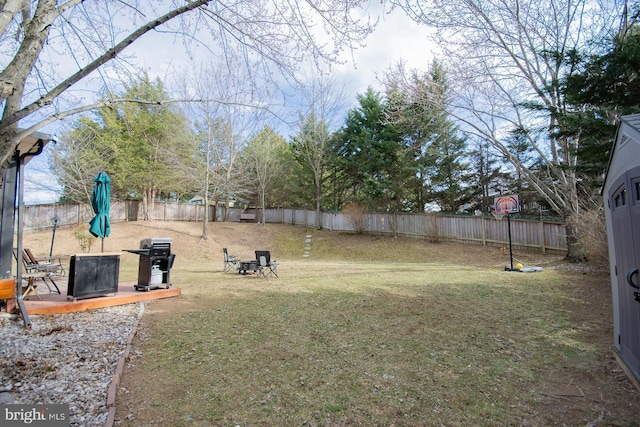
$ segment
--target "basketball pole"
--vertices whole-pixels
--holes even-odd
[[[510,271],[514,271],[513,261],[512,244],[511,228],[510,219],[510,212],[507,212],[506,217],[507,215],[508,231],[509,244],[510,262]]]
[[[499,216],[506,214],[507,218],[508,228],[509,250],[510,260],[510,266],[503,268],[507,271],[520,271],[520,269],[514,269],[513,260],[512,238],[510,217],[511,213],[515,213],[520,212],[519,199],[519,195],[510,195],[508,196],[501,196],[494,198],[494,210],[500,212]]]

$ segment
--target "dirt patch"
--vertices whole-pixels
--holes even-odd
[[[222,248],[228,246],[231,253],[250,259],[254,257],[253,251],[263,247],[268,249],[273,246],[270,230],[265,231],[260,225],[251,223],[233,224],[211,223],[208,228],[208,235],[206,239],[202,238],[202,224],[193,222],[173,222],[140,221],[112,223],[110,236],[104,238],[104,252],[120,252],[126,249],[138,249],[142,239],[153,237],[172,238],[172,252],[176,254],[176,267],[201,262],[217,262],[222,266]],[[88,224],[77,227],[58,228],[54,237],[51,231],[26,233],[23,240],[25,248],[30,248],[37,257],[48,256],[53,241],[53,254],[66,258],[70,255],[82,252],[80,242],[73,233],[78,230],[84,231],[88,230]],[[131,269],[138,264],[138,256],[124,252],[121,257],[123,267]],[[101,252],[102,241],[95,238],[88,252]],[[299,229],[297,233],[304,233],[304,229]]]

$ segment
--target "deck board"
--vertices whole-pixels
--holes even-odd
[[[75,301],[71,298],[67,299],[67,293],[66,278],[61,278],[61,280],[56,279],[56,284],[60,287],[61,294],[51,293],[43,284],[39,284],[37,288],[38,294],[31,294],[24,298],[24,304],[28,315],[44,315],[63,314],[120,305],[173,297],[181,295],[181,289],[173,287],[167,289],[161,288],[148,291],[138,291],[134,288],[135,282],[126,282],[118,284],[118,291],[115,295],[113,294],[102,296],[79,299]]]

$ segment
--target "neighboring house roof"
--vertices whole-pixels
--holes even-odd
[[[204,198],[201,196],[195,195],[197,196],[193,196],[192,198],[187,201],[190,203],[202,203],[204,202]]]
[[[192,198],[188,200],[188,203],[197,204],[203,204],[204,202],[204,197],[199,195],[196,195],[192,197]],[[231,198],[230,199],[230,206],[233,207],[235,202],[235,199]],[[209,202],[210,205],[214,205],[216,201],[210,199]],[[218,200],[218,203],[223,202],[220,200]]]

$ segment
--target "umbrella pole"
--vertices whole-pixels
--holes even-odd
[[[57,223],[58,219],[56,218],[54,218],[53,223],[53,227],[51,244],[49,256],[50,258],[52,255],[53,249]]]
[[[101,238],[101,252],[104,252],[104,238]]]

